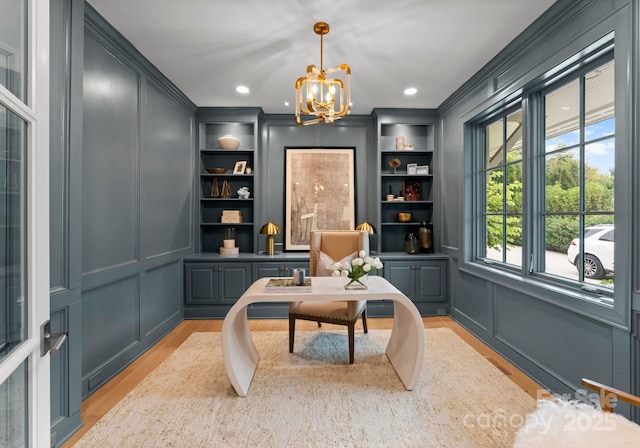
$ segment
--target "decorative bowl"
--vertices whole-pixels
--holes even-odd
[[[207,172],[214,174],[222,174],[226,172],[227,170],[226,168],[222,168],[216,167],[214,168],[206,168]]]
[[[239,147],[240,141],[236,138],[231,135],[225,135],[217,139],[219,145],[221,149],[229,149],[231,150],[236,149]]]
[[[399,222],[410,222],[412,219],[412,213],[408,212],[400,212],[397,214],[397,218]]]

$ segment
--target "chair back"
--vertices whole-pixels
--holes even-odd
[[[310,236],[310,275],[315,277],[318,258],[321,251],[330,256],[333,260],[338,261],[349,255],[364,250],[366,255],[369,256],[369,235],[366,231],[348,230],[324,230],[322,231],[311,231]]]

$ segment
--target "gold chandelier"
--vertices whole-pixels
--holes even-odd
[[[306,76],[298,78],[296,82],[296,124],[301,125],[308,125],[320,123],[332,123],[348,114],[350,107],[350,68],[346,63],[324,70],[323,65],[323,36],[329,33],[329,25],[324,22],[319,22],[314,25],[314,32],[320,36],[320,66],[319,70],[315,65],[308,65]],[[327,75],[339,71],[345,71],[345,77],[344,81],[338,78],[328,78]],[[310,116],[306,119],[302,119],[304,115]]]

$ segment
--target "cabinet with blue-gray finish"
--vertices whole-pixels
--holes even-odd
[[[238,300],[251,283],[251,264],[247,262],[232,262],[228,263],[185,263],[185,307],[203,305],[207,306],[214,305],[224,305],[225,314],[229,307]],[[188,315],[187,308],[184,315]]]
[[[260,278],[269,277],[293,277],[293,269],[305,269],[305,275],[309,275],[309,262],[253,262],[253,275],[254,281]]]
[[[388,280],[413,301],[417,303],[424,302],[447,302],[447,260],[434,260],[421,260],[389,261],[385,262],[384,271],[384,277]]]

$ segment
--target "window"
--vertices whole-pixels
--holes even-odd
[[[560,75],[519,93],[516,99],[492,108],[470,125],[471,190],[473,223],[470,241],[474,241],[471,259],[496,268],[517,273],[523,277],[579,290],[597,291],[605,297],[611,297],[614,284],[615,138],[615,101],[613,47],[610,41],[607,46],[564,69]]]
[[[607,241],[605,235],[613,234],[614,216],[615,134],[614,97],[614,62],[610,62],[590,68],[568,82],[563,80],[543,92],[545,117],[544,130],[545,152],[544,240],[546,249],[544,272],[561,277],[613,288],[614,260],[614,245],[612,236]],[[562,256],[567,253],[567,259],[575,269],[569,269]]]
[[[484,148],[485,214],[484,224],[485,228],[484,236],[486,244],[485,258],[517,266],[522,266],[521,244],[522,230],[522,110],[518,109],[508,114],[504,114],[484,125],[485,144]]]

